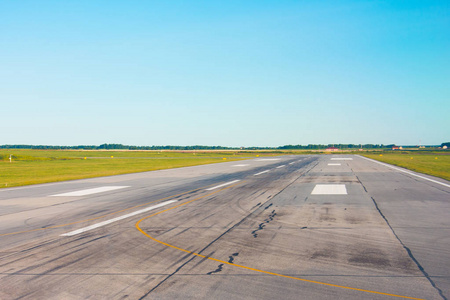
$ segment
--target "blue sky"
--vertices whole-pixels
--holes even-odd
[[[276,146],[289,144],[354,143],[439,144],[450,140],[450,1],[4,1],[0,5],[0,144],[30,144],[67,145],[117,143],[136,145],[181,145]]]

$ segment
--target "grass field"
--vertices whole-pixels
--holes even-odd
[[[418,172],[427,174],[445,179],[450,181],[450,155],[442,155],[442,153],[426,153],[404,152],[398,153],[391,153],[369,154],[364,154],[363,156],[383,162],[402,167]]]
[[[273,153],[254,153],[226,151],[222,152],[198,152],[140,151],[70,151],[48,150],[2,150],[0,152],[0,188],[78,179],[156,170],[215,163],[227,161],[235,161],[259,156],[276,155]],[[9,157],[12,153],[12,162],[9,161]]]

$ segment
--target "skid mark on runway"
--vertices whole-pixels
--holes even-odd
[[[264,229],[268,223],[270,223],[274,218],[277,215],[274,209],[269,216],[263,222],[259,224],[258,229],[252,231],[252,234],[254,238],[256,238],[258,237],[258,233],[257,232]],[[268,207],[264,208],[267,209]],[[270,206],[273,204],[269,205]]]
[[[234,257],[236,257],[240,254],[238,253],[233,253],[233,254],[229,256],[229,261],[227,262],[232,263],[234,262]]]
[[[208,272],[207,275],[210,275],[221,272],[223,269],[224,264],[219,264],[216,270]],[[233,264],[234,260],[234,256],[235,257],[239,255],[239,253],[233,253],[233,254],[229,256],[229,258],[228,263]]]
[[[270,204],[263,209],[266,210],[272,206],[274,204],[272,203]]]
[[[210,274],[218,273],[222,271],[223,267],[224,264],[219,264],[218,268],[216,270],[208,272],[207,275],[212,275]]]

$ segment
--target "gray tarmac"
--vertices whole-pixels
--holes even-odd
[[[0,299],[397,299],[450,299],[450,189],[448,181],[417,173],[406,173],[358,156],[346,155],[324,155],[320,156],[285,156],[269,159],[263,158],[234,162],[14,188],[0,190]],[[122,187],[115,190],[80,196],[53,196],[71,192],[110,186]],[[133,213],[158,204],[165,205],[92,229],[86,227]],[[87,230],[70,236],[62,236],[80,229]],[[320,193],[317,186],[324,185]]]

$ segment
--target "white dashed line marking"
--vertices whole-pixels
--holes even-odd
[[[285,165],[281,165],[281,166],[276,167],[277,169],[280,168],[285,167]]]
[[[239,180],[235,180],[230,182],[229,182],[216,186],[206,189],[208,191],[209,191],[225,186],[230,185],[234,183],[241,181]]]
[[[265,159],[258,159],[255,161],[278,161],[282,159],[279,158],[269,158]]]
[[[328,163],[328,166],[339,166],[342,164],[338,163]]]
[[[270,171],[271,170],[267,170],[254,174],[254,176],[260,175],[266,173]]]
[[[144,209],[140,210],[118,217],[102,222],[89,226],[73,231],[63,234],[60,235],[62,236],[71,236],[75,235],[94,229],[110,224],[117,221],[137,215],[158,208],[178,201],[176,200],[171,200],[152,206],[148,207]]]
[[[331,160],[339,160],[343,161],[348,160],[353,160],[353,158],[331,158]]]

